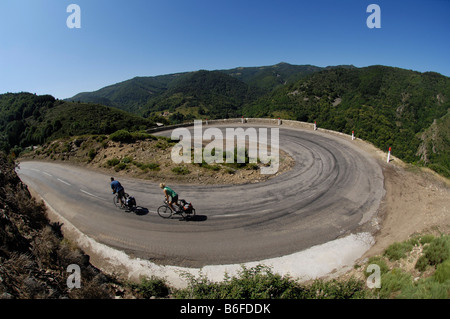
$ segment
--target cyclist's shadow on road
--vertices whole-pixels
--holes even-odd
[[[207,216],[203,215],[193,215],[189,214],[187,215],[173,214],[171,218],[176,220],[190,222],[202,222],[207,220]]]
[[[193,216],[189,215],[185,217],[179,215],[175,217],[174,216],[171,218],[174,218],[178,217],[180,221],[181,220],[195,222],[202,222],[207,220],[207,216],[203,215],[195,215]],[[141,206],[137,206],[132,209],[127,211],[132,212],[139,216],[143,216],[147,215],[150,211],[146,208]]]
[[[182,219],[186,221],[198,222],[202,222],[207,220],[207,216],[203,215],[197,215],[191,216],[189,215],[185,218]]]
[[[133,208],[132,213],[133,211],[136,215],[141,216],[147,215],[149,212],[149,210],[147,208],[139,206],[135,206],[137,207]]]

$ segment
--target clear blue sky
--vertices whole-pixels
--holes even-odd
[[[149,76],[203,69],[210,70],[249,66],[272,65],[283,61],[293,64],[310,64],[320,66],[352,64],[358,67],[379,64],[421,71],[434,71],[450,77],[450,0],[417,1],[413,0],[317,0],[313,1],[291,0],[141,0],[114,1],[99,0],[0,0],[0,93],[25,91],[40,94],[51,94],[58,98],[66,98],[83,91],[91,91],[138,76]],[[381,29],[369,29],[366,24],[368,4],[377,3],[381,9]],[[81,29],[69,29],[65,23],[69,15],[65,10],[73,2],[81,7]]]

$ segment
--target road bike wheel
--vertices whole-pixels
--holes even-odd
[[[171,208],[165,205],[161,205],[157,210],[158,214],[163,218],[170,218],[172,216],[173,212]]]
[[[121,209],[125,209],[127,208],[124,204],[124,206],[121,205],[118,195],[116,194],[113,198],[113,202],[116,207]],[[129,195],[127,194],[125,193],[125,195]]]
[[[115,206],[119,208],[121,207],[120,202],[117,195],[113,197],[113,202]]]

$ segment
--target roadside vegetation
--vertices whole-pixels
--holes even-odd
[[[183,289],[173,289],[163,280],[155,278],[145,279],[138,285],[136,291],[165,291],[156,297],[190,299],[450,299],[450,235],[435,236],[427,234],[419,236],[415,236],[404,242],[393,244],[386,249],[383,255],[372,257],[362,263],[355,265],[354,270],[338,278],[332,279],[317,279],[303,284],[288,275],[282,276],[274,272],[271,268],[261,265],[250,268],[243,267],[234,277],[226,275],[222,282],[212,282],[204,276],[195,277],[189,274],[183,274],[189,285]],[[367,282],[372,272],[367,271],[368,266],[375,264],[380,267],[381,281],[381,288],[369,288]],[[161,289],[160,285],[164,285],[167,289]]]
[[[112,298],[114,294],[113,286],[114,280],[89,263],[89,257],[73,243],[64,238],[61,228],[62,224],[52,223],[48,220],[45,204],[36,202],[22,183],[14,171],[14,163],[0,152],[0,295],[0,299],[57,299],[61,298],[82,299],[95,299]],[[83,281],[80,289],[69,289],[67,283],[68,276],[67,267],[72,264],[79,265]]]
[[[191,163],[174,163],[171,158],[172,147],[179,142],[163,136],[155,136],[142,131],[131,132],[121,129],[109,135],[102,134],[98,135],[84,135],[64,138],[51,141],[33,149],[28,147],[21,155],[20,159],[51,160],[85,166],[103,170],[111,174],[128,176],[157,181],[173,181],[191,183],[216,184],[221,183],[235,184],[264,181],[271,176],[259,174],[259,168],[265,165],[258,160],[257,163],[250,163],[248,148],[235,148],[234,153],[230,155],[234,163],[226,163],[227,152],[223,152],[223,163],[206,163],[203,159],[202,163],[194,163],[194,148],[191,149]],[[295,161],[286,153],[281,150],[279,174],[289,170]],[[212,149],[213,157],[217,149]]]
[[[368,260],[367,264],[373,263],[380,266],[381,274],[381,288],[372,290],[368,296],[383,298],[418,299],[450,299],[450,235],[444,235],[435,236],[427,234],[422,236],[414,236],[408,240],[400,243],[393,243],[387,248],[382,256],[373,257]]]

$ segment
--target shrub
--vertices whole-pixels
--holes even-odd
[[[242,267],[237,276],[230,277],[226,276],[224,281],[219,283],[209,281],[206,277],[202,276],[195,278],[189,274],[185,274],[189,283],[188,287],[175,292],[175,297],[179,298],[220,299],[230,298],[231,299],[299,299],[318,298],[322,299],[326,298],[333,299],[362,298],[365,296],[364,287],[364,282],[352,278],[345,282],[341,282],[334,280],[326,282],[321,280],[316,280],[309,286],[301,286],[299,283],[288,276],[282,276],[274,273],[266,266],[259,265],[251,268]]]
[[[401,291],[411,286],[412,286],[412,279],[411,275],[398,268],[396,268],[391,271],[381,276],[381,287],[379,292],[380,294],[380,298],[390,298],[393,294]]]
[[[172,172],[179,175],[186,175],[190,173],[190,172],[186,167],[182,166],[178,166],[173,168],[172,167]]]
[[[208,169],[215,171],[219,171],[221,169],[219,165],[215,164],[216,165],[211,165],[207,163],[203,160],[202,163],[198,164],[199,166],[203,168]]]
[[[242,267],[237,276],[231,277],[226,276],[224,281],[219,283],[209,281],[206,277],[202,276],[196,278],[189,274],[185,274],[188,280],[189,284],[187,288],[177,291],[176,298],[225,299],[252,299],[299,298],[302,294],[303,290],[295,281],[288,277],[283,277],[278,274],[273,274],[269,268],[265,266],[258,265],[258,266],[251,268]]]
[[[118,171],[123,170],[127,168],[127,164],[126,164],[122,162],[121,162],[115,166],[115,170]]]
[[[107,165],[110,166],[115,166],[120,163],[120,160],[118,158],[114,158],[112,159],[107,161]]]
[[[436,238],[433,235],[429,234],[427,235],[425,235],[420,238],[420,242],[423,246],[424,245],[428,243],[430,243]]]
[[[66,153],[71,151],[71,144],[67,142],[66,143],[65,142],[61,151],[61,153]]]
[[[83,280],[83,283],[80,289],[74,289],[69,292],[70,299],[111,299],[113,296],[112,290],[108,284],[107,279],[101,274],[97,274],[90,280]]]
[[[437,265],[441,263],[450,257],[450,237],[440,237],[435,239],[424,249],[424,253],[426,257],[429,261],[430,265]]]
[[[86,140],[82,138],[78,138],[73,141],[76,147],[80,147],[81,145],[81,144]]]
[[[133,139],[131,133],[125,130],[119,130],[109,136],[112,141],[119,142],[131,142]]]
[[[428,261],[428,259],[424,256],[422,255],[417,261],[415,265],[415,269],[419,270],[419,271],[423,272],[429,264]]]
[[[93,159],[94,159],[97,154],[96,150],[94,149],[90,149],[88,155],[88,156],[91,162]]]
[[[128,157],[124,157],[121,162],[127,164],[133,162],[131,161],[133,160]]]
[[[351,278],[346,281],[339,281],[335,279],[330,281],[316,280],[313,283],[309,288],[309,292],[305,294],[304,298],[313,299],[359,299],[365,297],[364,286],[364,282],[353,278]]]
[[[392,244],[385,250],[384,255],[391,261],[400,259],[406,257],[406,253],[412,250],[413,246],[412,240],[400,243],[397,242]]]
[[[230,291],[227,295],[228,298],[246,299],[261,299],[278,298],[282,297],[284,292],[290,287],[295,286],[295,282],[291,281],[288,277],[282,277],[278,274],[274,274],[268,267],[259,265],[253,268],[249,268],[243,267],[238,276],[225,281],[224,290]]]
[[[37,262],[40,267],[46,267],[51,265],[55,263],[57,257],[55,252],[59,245],[59,239],[55,235],[52,230],[50,226],[46,226],[33,240],[31,246],[31,250],[36,258]]]
[[[446,261],[438,265],[434,274],[433,277],[437,282],[442,283],[447,282],[445,281],[450,281],[450,259],[447,259]]]
[[[148,163],[146,164],[138,162],[133,162],[133,164],[139,168],[144,171],[151,170],[156,171],[160,170],[159,164],[155,163]]]
[[[147,163],[149,164],[145,164],[144,167],[151,170],[159,170],[160,168],[159,169],[159,164],[155,163]]]
[[[144,140],[149,139],[154,140],[158,139],[154,136],[144,132],[132,132],[134,133],[129,133],[131,134],[131,138],[135,141],[140,140]]]
[[[102,142],[107,139],[107,136],[103,135],[100,135],[96,136],[95,140],[98,142]]]
[[[417,284],[406,286],[402,291],[396,298],[415,299],[448,299],[450,291],[450,282],[440,283],[430,278],[420,280]]]
[[[442,237],[436,238],[431,241],[429,245],[424,248],[423,254],[416,263],[415,268],[420,271],[424,271],[428,265],[435,266],[441,263],[450,258],[450,236],[443,236]]]
[[[218,165],[210,165],[209,164],[208,169],[210,169],[214,171],[218,171],[222,168]]]
[[[166,142],[158,141],[155,146],[156,147],[163,150],[167,149],[169,146]]]
[[[160,278],[155,277],[154,275],[149,278],[143,278],[139,284],[133,284],[131,285],[134,290],[144,298],[148,299],[152,297],[158,297],[160,298],[168,296],[170,291],[168,286],[164,280]]]

